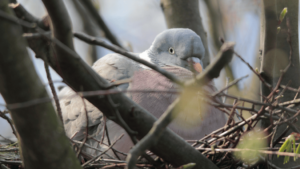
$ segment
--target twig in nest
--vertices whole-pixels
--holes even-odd
[[[236,52],[234,50],[234,54],[241,59],[241,61],[245,63],[249,68],[260,80],[261,82],[262,80],[262,83],[266,86],[271,90],[272,90],[272,86],[266,82],[262,76],[257,72],[256,72],[252,66],[247,62],[243,59],[243,57]],[[224,40],[220,41],[223,43],[224,43]]]
[[[134,144],[136,144],[138,140],[137,139],[135,136],[136,134],[136,132],[130,129],[130,128],[123,119],[120,114],[117,108],[118,106],[118,105],[114,103],[110,96],[107,96],[108,100],[113,107],[114,107],[115,111],[115,115],[117,120],[122,124],[122,128],[124,128],[127,133],[128,133],[132,140]]]
[[[8,167],[3,164],[0,164],[0,167],[3,169],[10,169]]]
[[[83,97],[81,97],[84,107],[84,109],[86,117],[86,126],[85,133],[85,137],[83,141],[80,145],[78,151],[76,155],[78,159],[78,157],[81,151],[83,146],[87,140],[88,138],[88,129],[89,125],[88,112],[87,110],[85,101]]]
[[[255,75],[259,78],[261,82],[271,90],[272,90],[272,86],[266,82],[262,76],[257,72],[256,72],[252,66],[247,62],[244,60],[242,56],[235,52],[233,53],[243,61],[241,62],[244,62]]]
[[[103,117],[104,128],[101,138],[100,144],[104,144],[103,143],[105,136],[107,128],[106,121],[107,119],[105,115],[103,115]],[[110,140],[108,140],[108,144],[110,145]],[[109,139],[109,137],[106,138]]]
[[[293,100],[296,100],[298,95],[300,91],[300,87],[299,86],[297,93],[296,92],[295,96]]]
[[[226,81],[226,83],[225,88],[226,88],[224,92],[226,93],[224,94],[228,94],[229,83],[229,79],[227,76]],[[226,98],[228,97],[224,96],[223,99],[223,103],[227,102],[226,101]]]
[[[90,166],[97,167],[101,167],[101,169],[107,169],[112,168],[125,167],[126,165],[126,163],[122,163],[120,164],[112,164],[104,166],[100,164],[101,165],[92,165]],[[148,167],[152,168],[154,166],[150,164],[136,164],[136,167],[145,168],[145,167],[148,168]]]
[[[12,120],[7,116],[6,116],[4,112],[0,111],[0,117],[1,117],[7,121],[11,127],[12,131],[13,131],[13,133],[17,139],[17,136],[15,128],[14,128]]]
[[[107,119],[105,115],[103,115],[104,117],[104,129],[100,144],[102,144],[105,136],[104,135],[106,134],[107,139],[109,147],[111,145],[110,136],[109,138],[109,133],[107,132],[109,132],[107,128],[107,124],[106,123]],[[114,153],[118,160],[119,159],[120,161],[120,158],[117,154],[115,150],[115,149],[112,148],[113,153]]]
[[[247,122],[254,120],[257,116],[259,114],[256,114],[252,116],[245,121],[243,121],[239,123],[235,126],[231,128],[226,131],[222,132],[224,133],[219,134],[219,137],[222,137],[230,134],[234,132],[245,125],[246,123],[247,125]],[[213,138],[208,141],[206,142],[209,144],[216,140],[216,138]],[[202,146],[199,146],[200,149]],[[201,140],[203,141],[202,138]]]
[[[78,144],[79,144],[80,147],[82,145],[94,150],[101,152],[103,151],[101,150],[89,145],[86,143],[79,141],[75,140],[71,140],[71,142]],[[106,153],[104,154],[113,159],[115,159],[115,158]],[[80,153],[82,153],[81,151]]]
[[[112,147],[111,149],[118,153],[123,155],[125,156],[129,155],[116,149]],[[109,147],[109,145],[104,143],[102,144],[105,145]],[[96,139],[95,141],[97,141]],[[93,139],[93,138],[92,137],[92,139]]]
[[[130,128],[123,119],[120,114],[117,108],[118,106],[118,105],[114,103],[112,99],[111,100],[110,96],[107,96],[110,103],[115,109],[115,115],[117,119],[121,124],[122,128],[126,129],[125,130],[129,135],[131,139],[134,144],[137,144],[138,140],[135,135],[137,134],[136,131],[131,130]],[[145,153],[144,153],[141,155],[149,161],[149,162],[154,163],[155,163],[153,159],[148,155]]]
[[[276,125],[279,125],[292,120],[296,118],[300,113],[300,111],[299,111],[291,117],[280,122],[276,123]]]
[[[287,152],[277,152],[277,150],[275,151],[261,150],[245,149],[231,148],[227,148],[225,149],[214,149],[215,150],[213,151],[220,152],[235,152],[246,151],[257,152],[265,154],[277,155],[284,156],[296,157],[300,157],[300,154]],[[210,151],[214,150],[211,148],[197,148],[197,150],[206,151]]]
[[[272,148],[286,135],[289,130],[289,126],[287,126],[287,127],[279,136],[274,142],[272,146],[274,146],[270,148]],[[277,132],[274,132],[274,136],[276,133]]]
[[[222,89],[212,94],[212,97],[214,97],[228,89],[239,82],[245,78],[246,78],[250,75],[246,75],[242,77],[234,80],[234,81],[231,82]]]
[[[97,159],[109,150],[115,145],[117,141],[121,139],[124,135],[123,133],[119,138],[116,139],[114,143],[113,143],[104,151],[100,154],[96,156],[82,165],[82,167],[85,167],[86,166]]]
[[[19,151],[19,148],[0,148],[0,152],[12,152]]]
[[[232,120],[234,125],[234,121],[233,117],[235,113],[235,110],[239,103],[239,102],[235,103],[234,105],[231,112],[229,117],[228,118],[227,123],[226,121],[226,125],[229,125]],[[236,100],[234,101],[236,102]]]

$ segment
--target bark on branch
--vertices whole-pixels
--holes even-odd
[[[20,109],[14,109],[10,111],[14,123],[19,135],[19,141],[23,160],[25,167],[34,169],[41,168],[51,169],[56,168],[61,169],[70,168],[79,169],[80,167],[79,163],[75,156],[68,139],[65,134],[60,121],[59,120],[51,103],[47,102],[42,104],[35,105]],[[11,22],[2,18],[0,21],[0,32],[6,32],[1,35],[0,46],[0,91],[7,104],[12,104],[42,98],[49,97],[45,88],[35,71],[34,66],[28,54],[25,41],[22,37],[21,29],[20,25]],[[7,16],[13,17],[13,12],[9,9],[7,0],[0,1],[0,7],[1,13],[7,14]]]

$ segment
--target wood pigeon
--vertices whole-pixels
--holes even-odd
[[[131,83],[123,84],[118,87],[121,90],[145,90],[145,92],[135,93],[127,93],[128,97],[158,118],[178,96],[177,92],[172,93],[168,92],[155,93],[147,92],[147,90],[175,91],[180,88],[163,76],[145,66],[135,62],[119,54],[108,54],[94,63],[93,68],[99,75],[111,82],[118,81],[124,79],[131,78]],[[155,39],[150,48],[143,52],[135,55],[145,60],[153,63],[161,67],[183,79],[188,79],[193,78],[193,72],[202,72],[201,60],[205,54],[205,50],[200,37],[190,29],[177,28],[167,30],[159,34]],[[184,139],[200,139],[207,134],[225,125],[226,119],[224,113],[209,105],[199,97],[205,97],[205,93],[212,93],[216,90],[211,82],[201,90],[202,95],[198,95],[200,91],[195,91],[195,95],[185,99],[187,100],[187,105],[183,112],[179,113],[178,118],[169,126],[172,130]],[[64,125],[67,136],[75,140],[83,140],[85,136],[84,133],[86,126],[86,122],[85,109],[81,97],[65,97],[75,94],[73,90],[66,86],[58,95],[64,99],[60,100]],[[104,144],[100,145],[101,140],[104,130],[104,118],[102,113],[90,103],[85,100],[86,106],[88,112],[89,128],[89,135],[94,139],[88,139],[86,143],[95,148],[103,150],[108,148],[107,138],[104,139]],[[117,150],[127,153],[133,145],[125,130],[111,120],[107,120],[106,123],[110,139],[112,142],[124,133],[125,135],[122,139],[118,141],[114,147]],[[83,152],[92,155],[96,155],[101,152],[87,147],[83,147]],[[108,157],[115,157],[111,150],[107,152]],[[121,154],[118,154],[123,159],[127,158]]]

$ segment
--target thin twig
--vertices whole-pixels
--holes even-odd
[[[19,151],[19,148],[6,148],[8,149],[4,148],[0,148],[0,152],[14,152]]]
[[[93,5],[91,1],[89,0],[82,0],[80,1],[87,10],[91,15],[94,20],[95,20],[98,25],[103,31],[105,33],[105,37],[109,40],[111,41],[111,43],[116,45],[122,48],[123,48],[121,44],[119,43],[117,39],[112,33],[103,20],[101,16]]]
[[[113,102],[113,101],[110,96],[107,96],[110,103],[115,109],[115,114],[116,118],[121,124],[122,128],[124,128],[127,133],[128,133],[132,140],[134,144],[136,144],[138,140],[137,139],[135,136],[137,133],[137,132],[130,129],[130,128],[123,119],[120,114],[117,108],[119,105]]]
[[[268,84],[260,74],[254,70],[254,68],[247,62],[243,59],[243,57],[236,52],[233,53],[243,61],[241,62],[244,62],[255,75],[259,78],[261,82],[271,90],[272,90],[272,86]]]
[[[44,66],[46,73],[47,78],[49,83],[50,88],[54,99],[57,111],[57,112],[62,123],[63,123],[63,118],[61,108],[57,94],[55,89],[51,75],[49,69],[48,60],[45,56],[44,59]],[[64,125],[63,126],[64,128]]]
[[[85,167],[86,166],[97,159],[104,154],[114,146],[118,140],[119,140],[125,135],[123,134],[118,138],[104,151],[100,154],[96,156],[82,165],[82,167]]]
[[[104,144],[103,143],[105,137],[105,135],[107,128],[107,124],[106,126],[107,119],[105,115],[103,115],[103,122],[105,126],[104,127],[104,128],[101,139],[99,140],[101,140],[100,143],[100,144]],[[109,146],[110,144],[110,139],[108,142]],[[109,139],[109,137],[106,138]],[[109,136],[108,133],[107,135]]]
[[[6,116],[4,112],[0,111],[0,117],[1,117],[7,121],[11,127],[12,131],[16,138],[17,138],[17,134],[12,121],[8,116]]]
[[[297,93],[296,92],[295,96],[293,100],[296,100],[298,95],[300,91],[300,87],[299,86]]]
[[[246,151],[257,152],[265,154],[276,155],[285,156],[296,157],[300,157],[300,154],[287,152],[279,152],[273,151],[261,150],[245,149],[232,148],[220,149],[204,148],[197,148],[197,150],[202,151],[211,151],[213,150],[217,152],[237,152]]]
[[[274,148],[272,147],[276,146],[274,144],[275,133],[276,135],[277,131],[279,125],[276,125],[271,138],[270,143],[270,147]],[[277,121],[280,122],[282,118],[281,118]],[[282,114],[282,116],[283,116],[283,115]]]
[[[236,84],[245,78],[246,78],[250,75],[246,75],[242,77],[234,80],[234,81],[231,82],[222,89],[212,94],[212,97],[214,97],[223,92],[229,88]],[[224,101],[223,101],[224,103],[226,102]]]
[[[238,101],[237,103],[235,99],[234,105],[231,111],[230,116],[229,116],[227,121],[225,125],[228,125],[232,122],[230,121],[234,121],[233,117],[235,113],[235,110],[239,103]]]
[[[71,140],[71,142],[78,144],[79,144],[80,147],[82,145],[87,147],[88,148],[101,152],[103,152],[103,150],[101,150],[89,145],[89,144],[79,141],[75,140]],[[104,154],[110,158],[115,159],[115,158],[106,153]]]
[[[10,169],[8,167],[3,164],[0,163],[1,167],[0,165],[0,168],[5,169]]]
[[[17,18],[7,14],[1,10],[0,11],[0,17],[7,20],[17,24],[19,25],[19,24],[26,27],[31,28],[36,28],[37,26],[37,24],[35,23],[31,23],[26,21],[20,20]]]
[[[72,98],[77,96],[77,94],[78,94],[85,98],[87,97],[98,96],[102,96],[114,94],[125,93],[168,93],[177,94],[181,92],[177,90],[120,90],[112,89],[110,90],[102,90],[94,91],[78,92],[75,94],[69,96],[65,96],[59,97],[59,99],[68,98]],[[31,106],[38,104],[40,104],[53,101],[55,99],[53,98],[45,97],[47,98],[42,98],[31,100],[25,102],[10,104],[0,104],[0,106],[3,106],[11,110],[28,107]]]
[[[107,118],[106,120],[106,115],[104,118],[104,131],[106,134],[107,139],[109,147],[111,145],[110,136],[109,138],[109,133],[106,122]],[[120,160],[120,158],[117,154],[115,150],[116,149],[112,149],[113,153],[115,154],[116,158]],[[101,141],[101,145],[103,143],[104,135],[104,133],[103,133]]]
[[[86,142],[88,139],[88,130],[89,124],[88,113],[85,101],[83,97],[81,95],[82,102],[84,106],[85,116],[86,114],[86,124],[85,133],[85,137],[83,141],[80,145],[78,151],[76,155],[77,157],[77,159],[81,151],[83,146]]]
[[[224,93],[225,91],[225,94],[228,94],[229,83],[229,79],[227,76],[226,81],[226,83],[225,88],[226,88],[228,89],[225,89]],[[223,96],[223,103],[227,103],[226,102],[227,97],[225,96]]]

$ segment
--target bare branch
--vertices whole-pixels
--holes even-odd
[[[112,33],[107,26],[98,12],[90,0],[81,0],[80,2],[84,5],[87,10],[91,14],[93,18],[101,29],[104,31],[105,35],[110,42],[115,45],[119,47],[125,49],[120,44],[117,39]]]
[[[14,11],[17,17],[23,20],[28,22],[37,24],[38,27],[46,31],[48,31],[50,30],[50,26],[47,15],[45,18],[41,19],[35,17],[28,12],[21,4],[17,3],[18,4],[11,4],[9,5]]]
[[[43,2],[46,8],[52,22],[53,28],[52,32],[54,37],[70,48],[72,50],[74,50],[73,42],[72,27],[71,28],[72,25],[70,19],[63,1],[59,0],[50,0],[52,1],[47,0],[43,0]],[[57,51],[58,53],[62,51]],[[55,49],[58,50],[60,49]]]
[[[12,121],[9,117],[5,115],[5,113],[0,111],[0,117],[1,117],[7,121],[11,127],[12,130],[14,135],[15,135],[16,139],[17,138],[17,134],[14,126]]]
[[[55,103],[57,112],[60,118],[61,122],[63,122],[63,120],[61,108],[57,94],[53,83],[52,78],[50,74],[48,62],[46,56],[44,60],[44,65],[46,73],[50,88],[51,88],[51,90]]]
[[[62,124],[59,120],[51,103],[43,103],[45,104],[35,105],[26,108],[10,110],[11,116],[20,138],[19,143],[20,144],[23,161],[26,168],[43,168],[47,169],[54,168],[60,169],[65,168],[72,168],[76,169],[80,167],[79,163],[76,158],[74,153],[70,146],[70,143],[63,130]],[[6,103],[10,104],[49,97],[45,88],[35,71],[34,66],[28,54],[25,41],[22,37],[21,28],[19,23],[25,23],[25,21],[20,21],[13,16],[13,11],[8,6],[7,0],[0,1],[0,26],[1,32],[6,32],[1,36],[0,47],[0,91]],[[33,27],[37,24],[27,24],[27,26]],[[41,158],[37,161],[37,157],[45,157],[46,154],[47,158]],[[1,163],[8,163],[1,161]]]

